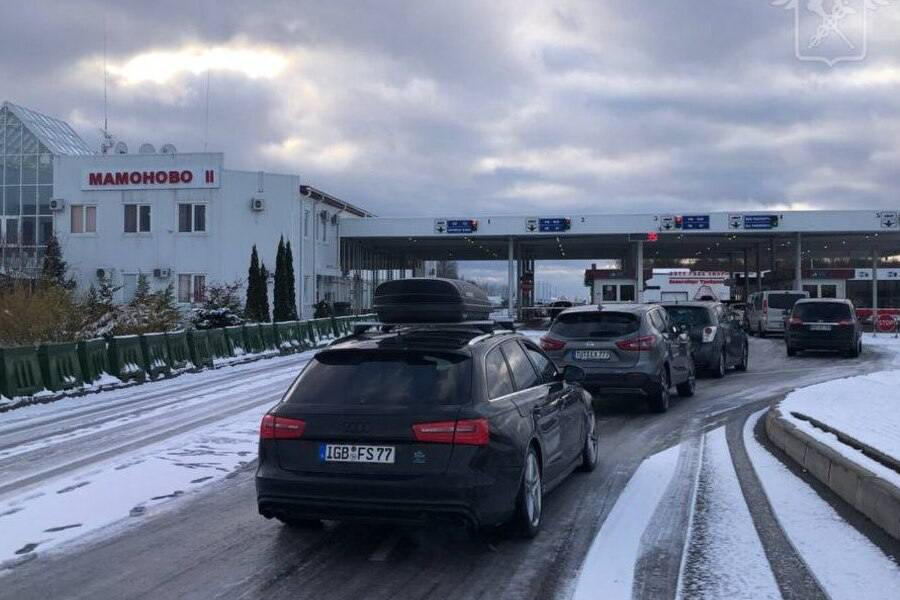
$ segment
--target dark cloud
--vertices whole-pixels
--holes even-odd
[[[190,51],[217,48],[269,51],[286,61],[277,77],[251,77],[237,69],[212,70],[209,149],[225,151],[229,167],[299,173],[303,179],[384,215],[549,212],[675,211],[685,207],[723,209],[734,206],[794,205],[851,208],[895,205],[900,173],[900,5],[889,5],[870,15],[867,60],[830,67],[794,59],[793,14],[767,2],[657,0],[653,2],[554,3],[486,2],[415,3],[375,0],[359,2],[196,0],[119,1],[86,0],[66,3],[38,1],[5,8],[0,27],[2,97],[69,120],[91,144],[97,142],[102,121],[102,59],[105,22],[108,60],[114,68],[149,53],[170,52],[171,76],[160,82],[111,77],[109,110],[115,134],[132,144],[174,142],[181,150],[202,150],[206,75],[184,68]],[[582,291],[578,280],[567,291],[568,295]]]

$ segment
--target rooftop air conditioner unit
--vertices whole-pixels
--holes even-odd
[[[250,206],[251,210],[256,211],[263,211],[265,208],[265,199],[255,197],[250,199]]]
[[[63,210],[65,206],[65,201],[60,198],[51,198],[49,201],[49,207],[51,211],[57,212]]]
[[[171,269],[167,268],[155,268],[153,271],[153,276],[158,279],[168,279],[171,275]]]

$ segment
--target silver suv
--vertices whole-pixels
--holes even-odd
[[[665,412],[669,404],[671,387],[675,386],[680,396],[690,396],[694,394],[695,372],[688,335],[679,333],[662,306],[641,304],[617,304],[608,306],[583,306],[564,310],[553,322],[548,333],[541,340],[541,346],[561,369],[570,364],[580,367],[587,375],[582,385],[594,394],[631,397],[646,400],[653,412]]]

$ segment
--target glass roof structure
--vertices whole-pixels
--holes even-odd
[[[73,130],[69,124],[61,120],[50,117],[24,107],[16,105],[7,101],[1,106],[16,116],[52,154],[61,155],[90,155],[94,153],[84,140]]]

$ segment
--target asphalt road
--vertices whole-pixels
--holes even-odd
[[[746,454],[740,432],[747,417],[796,387],[884,368],[883,359],[870,348],[857,361],[826,355],[786,359],[781,339],[751,339],[751,366],[747,373],[730,372],[723,380],[701,379],[695,397],[675,400],[667,413],[658,416],[620,403],[603,403],[600,408],[601,462],[592,474],[576,474],[546,498],[543,531],[534,541],[520,540],[501,530],[473,536],[449,526],[407,527],[328,523],[320,530],[294,531],[257,515],[252,464],[174,509],[155,516],[136,517],[133,525],[118,534],[19,564],[0,578],[0,598],[183,598],[349,599],[370,598],[548,598],[566,595],[592,540],[635,470],[645,458],[671,446],[683,445],[678,467],[685,476],[676,477],[658,514],[651,552],[641,558],[649,564],[634,587],[635,597],[674,598],[685,546],[689,547],[684,576],[690,577],[692,560],[700,560],[685,542],[688,529],[685,507],[698,492],[691,483],[697,468],[696,442],[704,432],[724,426],[743,493],[783,597],[825,597],[773,517]],[[896,557],[897,548],[860,522],[860,530]]]

